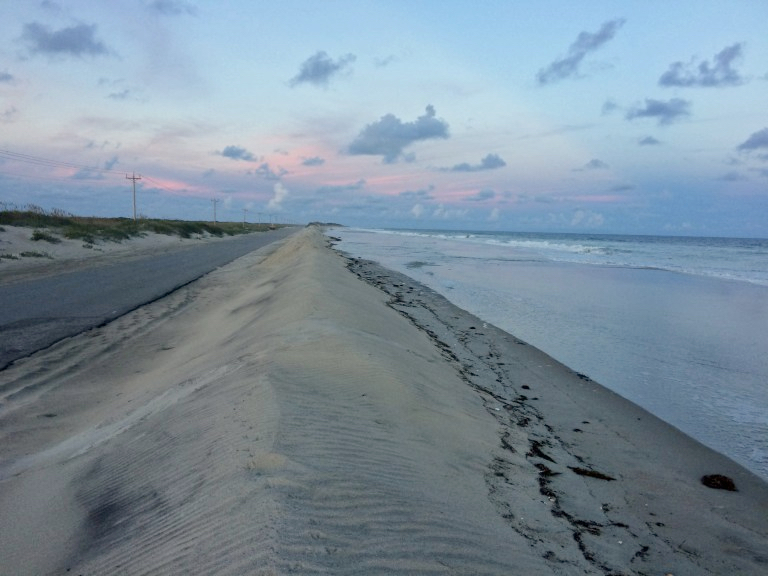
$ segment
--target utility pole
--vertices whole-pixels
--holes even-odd
[[[139,176],[137,177],[134,172],[132,176],[128,176],[126,173],[126,179],[129,179],[133,181],[133,218],[135,222],[137,220],[136,207],[136,180],[140,180],[142,178]]]
[[[215,227],[216,223],[216,205],[219,201],[218,199],[214,198],[212,199],[213,207],[213,224]]]
[[[257,224],[261,225],[261,221],[263,213],[262,212],[258,212],[258,220]]]
[[[247,208],[243,208],[243,214],[244,212],[243,221],[243,228],[246,229],[246,215],[248,211],[248,209]]]

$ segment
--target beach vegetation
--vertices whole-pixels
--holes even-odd
[[[238,222],[212,222],[142,218],[135,220],[128,218],[110,218],[77,216],[61,210],[45,210],[37,205],[18,206],[0,203],[0,225],[34,228],[32,239],[56,243],[61,241],[56,234],[68,239],[80,240],[85,244],[93,245],[99,242],[119,242],[153,233],[187,238],[213,236],[220,237],[270,230],[270,225]],[[272,224],[271,228],[280,227]]]
[[[31,240],[36,241],[44,241],[53,244],[60,243],[61,239],[49,233],[39,229],[35,229],[32,234]]]
[[[25,251],[18,254],[22,257],[35,258],[45,258],[52,259],[49,253],[44,252],[36,251]]]

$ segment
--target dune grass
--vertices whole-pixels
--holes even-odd
[[[107,241],[118,242],[135,237],[140,237],[150,233],[156,233],[187,238],[203,235],[209,235],[221,237],[269,230],[271,225],[236,222],[209,222],[142,218],[136,221],[129,218],[109,218],[77,216],[60,210],[49,211],[33,205],[22,207],[0,205],[0,225],[16,226],[33,228],[32,239],[54,243],[61,240],[54,234],[71,239],[78,239],[88,244],[92,244],[98,241]],[[274,225],[279,228],[284,225]]]

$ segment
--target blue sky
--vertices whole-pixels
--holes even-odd
[[[138,213],[149,217],[207,219],[216,197],[219,219],[306,221],[334,221],[353,226],[460,229],[753,236],[768,237],[768,1],[600,2],[538,1],[283,1],[279,2],[179,0],[0,0],[0,202],[40,205],[86,215],[132,216],[131,182],[124,177],[136,172]]]

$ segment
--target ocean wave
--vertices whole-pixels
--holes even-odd
[[[768,286],[768,266],[764,257],[768,252],[768,241],[757,239],[674,237],[603,235],[518,233],[432,230],[349,229],[360,233],[378,235],[382,240],[386,237],[428,241],[429,247],[447,258],[463,258],[526,262],[547,261],[551,262],[655,270]]]

